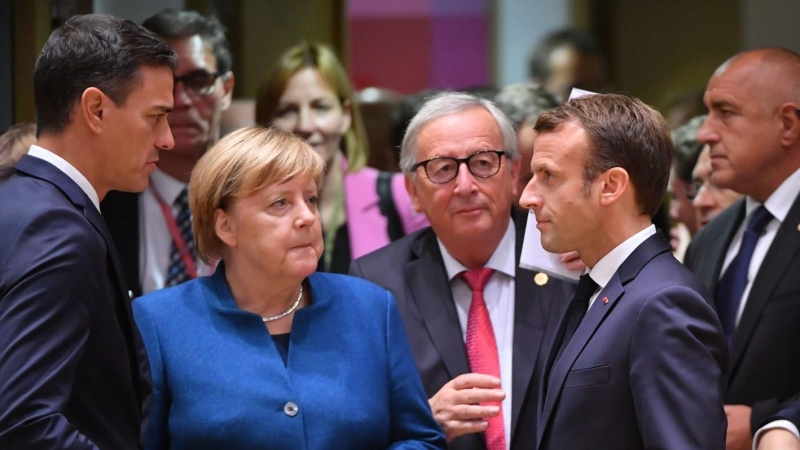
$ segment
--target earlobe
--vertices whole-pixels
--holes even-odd
[[[787,103],[780,108],[779,112],[782,123],[782,136],[781,143],[785,146],[792,146],[800,137],[800,110],[799,112],[797,106],[791,103]]]
[[[223,111],[228,109],[230,107],[232,100],[232,95],[235,84],[234,76],[233,72],[229,71],[224,79],[223,86],[224,92],[224,96],[221,103],[221,108]]]
[[[342,125],[340,131],[341,134],[345,134],[346,132],[350,130],[352,123],[352,106],[349,100],[345,100],[342,105],[343,111]]]
[[[98,135],[102,134],[107,112],[106,110],[110,102],[109,98],[105,96],[102,91],[94,87],[90,87],[85,90],[82,95],[77,106],[78,113],[91,132]]]
[[[521,161],[522,160],[518,159],[513,162],[512,167],[512,180],[515,180],[512,184],[512,195],[515,199],[519,193],[518,184],[517,179],[518,181],[520,176],[521,170]]]
[[[404,177],[405,186],[414,211],[417,213],[421,213],[423,212],[419,203],[416,191],[416,187],[412,179],[411,175],[406,174]]]
[[[237,243],[235,231],[235,227],[230,216],[222,209],[217,209],[214,214],[214,226],[215,232],[218,238],[229,247],[235,247]]]

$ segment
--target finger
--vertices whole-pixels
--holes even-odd
[[[450,408],[449,420],[471,421],[485,419],[497,416],[500,412],[500,406],[494,405],[459,404]]]
[[[492,389],[475,388],[471,389],[468,389],[453,391],[449,398],[452,405],[475,405],[481,403],[498,402],[502,402],[506,396],[505,392],[500,389]]]
[[[500,387],[500,378],[491,375],[475,373],[469,373],[467,374],[463,374],[455,378],[448,383],[452,388],[458,390],[476,388],[496,389]]]
[[[440,424],[445,432],[448,441],[449,441],[456,437],[466,434],[485,432],[488,428],[488,422],[480,420],[472,421],[462,421],[455,420],[449,421]]]

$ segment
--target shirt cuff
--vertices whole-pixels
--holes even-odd
[[[781,428],[789,431],[800,441],[800,433],[795,425],[791,421],[785,420],[777,420],[772,422],[771,422],[761,428],[755,433],[753,441],[753,445],[752,450],[757,450],[757,445],[761,436],[763,435],[763,433],[769,430],[777,428]]]

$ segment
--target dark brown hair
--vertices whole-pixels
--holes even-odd
[[[653,216],[659,209],[667,186],[673,155],[673,147],[669,129],[664,119],[658,111],[637,99],[615,94],[599,94],[580,97],[541,115],[533,129],[540,133],[555,131],[563,124],[571,122],[579,125],[586,133],[589,141],[583,176],[587,190],[599,174],[616,166],[627,171],[636,194],[636,200],[642,212]]]

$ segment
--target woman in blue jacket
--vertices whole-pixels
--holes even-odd
[[[147,350],[154,384],[153,410],[145,442],[145,449],[325,449],[444,448],[445,440],[431,413],[409,349],[402,323],[390,292],[368,282],[341,275],[314,273],[323,248],[317,200],[324,162],[302,139],[276,130],[254,127],[231,133],[205,154],[194,170],[189,187],[197,256],[207,262],[220,260],[215,274],[143,296],[132,305]]]

